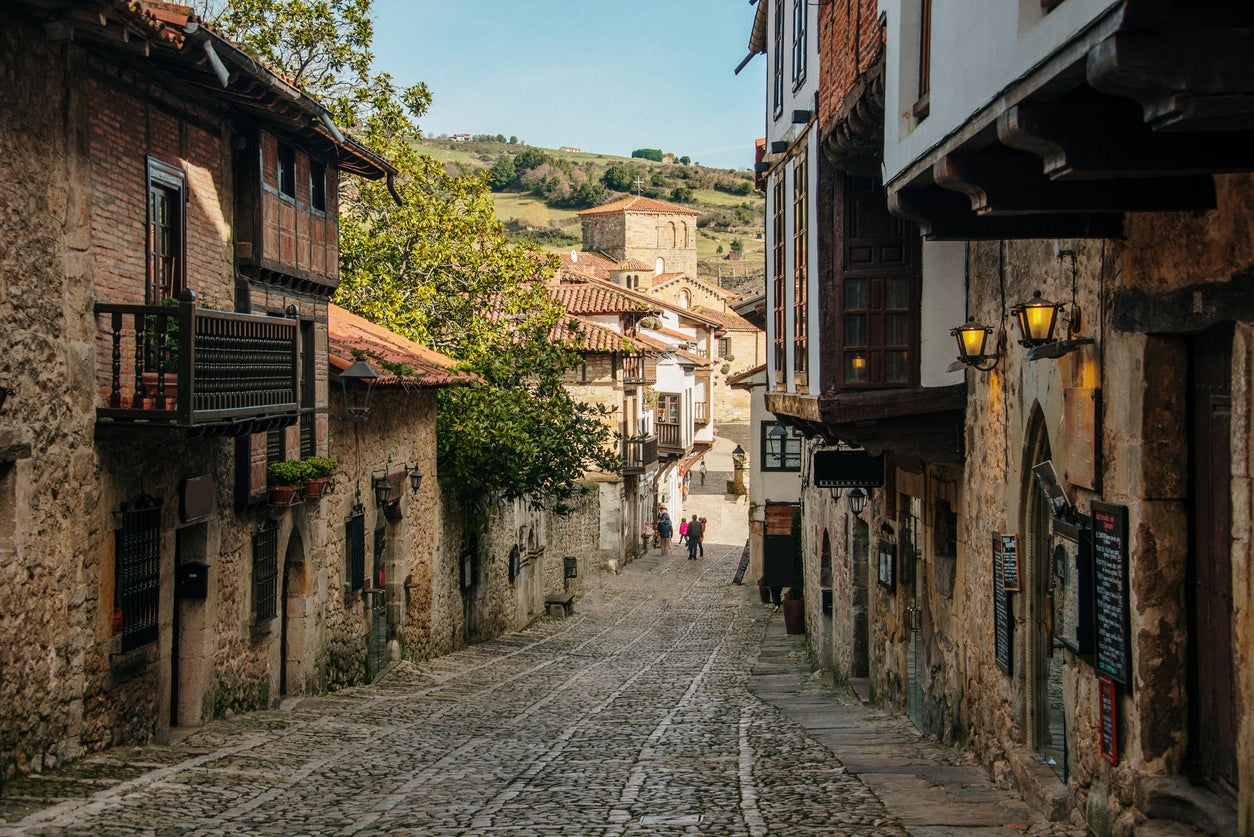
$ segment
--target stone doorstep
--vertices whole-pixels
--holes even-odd
[[[1069,818],[1070,800],[1067,788],[1050,766],[1041,762],[1034,751],[1023,748],[1015,748],[1007,751],[1006,756],[1020,794],[1032,809],[1050,821],[1059,822]]]

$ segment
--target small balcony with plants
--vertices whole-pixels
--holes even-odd
[[[159,305],[99,304],[95,306],[98,346],[97,386],[99,398],[97,413],[99,424],[180,428],[199,435],[240,435],[295,423],[299,417],[299,362],[298,325],[295,319],[212,310],[199,307],[190,291],[184,299]]]

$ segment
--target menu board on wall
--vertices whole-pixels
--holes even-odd
[[[1020,591],[1019,568],[1017,546],[1017,535],[1001,535],[1003,560],[1003,586],[1006,591]]]
[[[1100,753],[1102,757],[1112,764],[1118,764],[1116,686],[1110,679],[1098,677],[1099,686],[1100,744]]]
[[[1128,685],[1130,673],[1130,645],[1128,611],[1128,575],[1127,508],[1094,501],[1092,505],[1093,559],[1095,584],[1096,640],[1096,666],[1099,673],[1122,685]]]
[[[1016,535],[1005,536],[995,532],[992,539],[993,559],[993,591],[995,650],[995,659],[999,668],[1008,675],[1012,673],[1013,649],[1012,639],[1013,623],[1011,617],[1008,594],[1005,584],[1005,559],[1004,546],[1007,539],[1017,543]]]

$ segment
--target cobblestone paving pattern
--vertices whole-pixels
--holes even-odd
[[[763,635],[765,618],[729,581],[742,547],[707,545],[707,559],[689,562],[680,552],[636,561],[619,576],[593,577],[572,618],[542,620],[521,632],[419,665],[401,663],[374,685],[302,700],[289,710],[248,714],[209,725],[172,746],[123,748],[84,759],[71,768],[10,783],[0,804],[0,834],[130,835],[247,834],[577,835],[585,837],[632,835],[904,835],[875,796],[797,725],[747,692],[745,683]]]

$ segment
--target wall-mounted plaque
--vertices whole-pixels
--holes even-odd
[[[897,548],[896,544],[882,538],[878,542],[877,556],[878,560],[877,567],[877,580],[880,585],[890,590],[894,589],[896,585],[896,562]]]
[[[1099,709],[1100,725],[1099,729],[1100,743],[1100,753],[1102,757],[1112,764],[1118,764],[1117,731],[1117,700],[1115,683],[1107,678],[1098,677],[1099,691]]]
[[[1004,536],[995,532],[992,539],[993,561],[993,607],[995,642],[995,661],[999,668],[1008,675],[1012,674],[1013,655],[1012,651],[1013,629],[1009,603],[1009,594],[1005,587],[1004,560]]]
[[[1126,687],[1130,680],[1130,646],[1128,608],[1128,577],[1127,508],[1094,501],[1092,505],[1093,539],[1093,553],[1096,624],[1096,666],[1099,673]]]
[[[1100,390],[1093,388],[1067,388],[1064,393],[1063,427],[1062,431],[1064,480],[1073,485],[1093,490],[1097,489],[1099,446],[1099,434]]]

